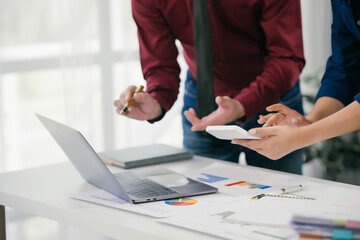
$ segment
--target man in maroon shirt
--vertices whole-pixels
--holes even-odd
[[[140,45],[140,56],[144,78],[147,82],[146,93],[135,94],[135,104],[124,114],[128,117],[152,122],[160,120],[175,102],[179,91],[180,77],[180,68],[177,62],[178,53],[175,40],[179,40],[183,47],[183,54],[189,67],[185,87],[183,115],[184,147],[191,150],[196,154],[230,161],[237,162],[241,151],[245,152],[247,164],[301,174],[302,156],[301,150],[292,153],[277,161],[272,161],[248,149],[233,145],[228,141],[218,140],[202,131],[209,125],[237,124],[246,129],[258,126],[257,120],[259,114],[264,114],[265,107],[274,103],[280,102],[302,113],[302,106],[298,78],[304,66],[300,9],[300,0],[207,0],[209,15],[214,75],[213,82],[217,108],[214,112],[201,119],[196,118],[196,68],[193,27],[192,0],[132,0],[133,15],[137,25]],[[136,86],[129,86],[114,103],[119,113],[135,90]]]

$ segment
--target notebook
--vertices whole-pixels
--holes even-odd
[[[113,175],[81,133],[77,130],[43,116],[36,114],[37,117],[68,157],[80,174],[87,182],[112,194],[131,203],[141,203],[204,194],[217,192],[218,189],[167,169],[163,169],[159,168],[136,172],[126,171]]]
[[[147,145],[122,149],[104,151],[99,153],[100,158],[107,164],[118,166],[126,169],[131,168],[162,163],[175,161],[187,159],[191,159],[193,156],[193,152],[183,149],[171,146],[164,144],[151,144]]]

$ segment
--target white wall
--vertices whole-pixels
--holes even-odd
[[[302,16],[303,39],[306,64],[301,75],[302,80],[303,79],[315,74],[321,76],[324,72],[327,59],[331,54],[331,29],[332,17],[330,0],[301,0]],[[301,85],[303,93],[314,94],[319,90],[305,84],[303,80]],[[308,107],[306,110],[309,111]]]

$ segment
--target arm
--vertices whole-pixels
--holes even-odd
[[[175,43],[175,37],[161,13],[161,10],[155,1],[146,0],[148,1],[132,0],[133,16],[138,28],[138,34],[140,46],[140,58],[144,77],[147,83],[146,92],[161,105],[161,106],[166,112],[170,109],[176,100],[178,93],[179,85],[180,81],[179,76],[180,72],[180,68],[177,61],[178,52]]]
[[[357,101],[353,101],[350,105],[333,114],[314,123],[304,127],[277,126],[265,128],[258,128],[250,130],[250,133],[257,136],[264,137],[263,139],[257,140],[233,140],[233,143],[242,145],[254,150],[263,155],[275,160],[297,149],[308,146],[314,143],[338,136],[360,129],[360,103]]]
[[[310,113],[306,117],[309,121],[313,123],[330,115],[338,111],[344,107],[344,104],[338,100],[334,98],[330,97],[320,97],[316,102]]]
[[[359,42],[355,37],[349,28],[344,22],[343,7],[339,1],[332,1],[333,16],[332,33],[332,56],[328,59],[325,73],[323,77],[320,89],[317,95],[317,100],[311,112],[307,116],[305,120],[302,115],[298,116],[299,121],[298,125],[302,126],[319,120],[332,114],[352,102],[353,97],[357,92],[358,81],[360,74],[360,70],[358,66],[360,65],[360,47]],[[288,115],[281,110],[283,109],[276,106],[271,106],[266,109],[269,111],[279,111],[279,114],[271,114],[259,120],[259,123],[265,123],[264,126],[279,125],[293,122],[292,121],[293,115]]]
[[[337,1],[332,1],[333,18],[331,39],[332,45],[332,55],[328,59],[325,73],[322,79],[321,86],[317,95],[317,100],[315,106],[309,114],[308,119],[312,122],[319,120],[333,113],[343,107],[349,104],[353,101],[353,97],[357,94],[358,90],[355,86],[359,86],[358,82],[360,74],[360,44],[358,39],[354,35],[349,27],[344,21],[346,11],[345,13],[341,1]]]
[[[268,105],[279,102],[281,96],[288,90],[292,88],[298,79],[301,72],[304,66],[304,61],[301,22],[300,1],[269,0],[264,2],[263,9],[261,15],[260,24],[264,32],[265,38],[265,50],[267,54],[264,60],[263,67],[263,72],[250,84],[248,88],[243,89],[234,99],[239,101],[245,107],[246,119],[250,119],[255,114],[264,110]]]
[[[354,101],[346,107],[335,113],[327,117],[320,120],[315,123],[308,126],[309,131],[314,132],[314,139],[306,144],[306,146],[321,141],[338,136],[360,129],[360,102]]]

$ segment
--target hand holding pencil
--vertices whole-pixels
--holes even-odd
[[[137,93],[143,92],[144,86],[141,85],[137,88],[136,89],[133,95],[130,100],[129,100],[125,106],[120,112],[120,113],[118,114],[123,115],[125,111],[127,111],[129,107],[133,104],[134,100],[134,95]]]
[[[150,120],[156,118],[162,114],[162,110],[160,104],[149,94],[144,91],[144,86],[135,87],[137,86],[129,86],[125,91],[121,93],[119,99],[114,101],[114,105],[116,108],[116,112],[121,115],[134,119],[139,120]]]

